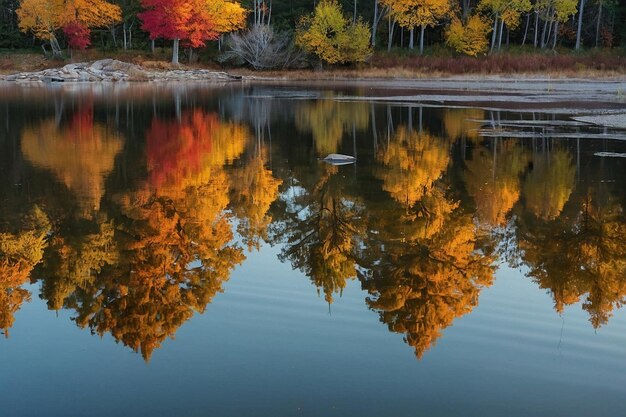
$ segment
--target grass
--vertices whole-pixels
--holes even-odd
[[[576,53],[568,49],[555,53],[539,52],[532,48],[515,47],[505,52],[478,58],[462,56],[454,56],[446,49],[428,49],[423,57],[406,49],[389,52],[376,52],[367,64],[348,66],[328,66],[321,70],[292,70],[259,72],[240,68],[229,70],[238,74],[299,80],[352,78],[356,77],[389,79],[396,78],[417,78],[466,75],[473,76],[525,76],[606,78],[626,75],[626,59],[623,49],[605,50],[592,50]],[[114,51],[104,51],[93,49],[74,53],[73,58],[60,61],[46,59],[40,52],[32,50],[0,50],[0,74],[38,70],[65,65],[70,62],[92,61],[105,58],[112,58],[141,65],[149,69],[161,70],[172,68],[169,63],[171,51],[167,49],[157,48],[155,56],[144,50]],[[199,64],[188,65],[182,64],[181,68],[206,68],[224,70],[204,53]]]

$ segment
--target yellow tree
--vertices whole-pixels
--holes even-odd
[[[57,31],[70,22],[77,22],[87,28],[96,27],[103,27],[121,21],[121,9],[116,5],[109,3],[104,0],[23,0],[16,12],[18,16],[20,29],[24,32],[31,32],[39,39],[50,42],[54,56],[61,56],[61,50],[56,35]]]
[[[371,55],[370,36],[370,28],[361,19],[351,22],[344,16],[340,4],[335,0],[322,0],[316,6],[313,15],[303,17],[300,21],[296,33],[296,44],[308,52],[317,55],[321,61],[331,64],[353,62],[363,62]]]
[[[451,2],[448,0],[381,0],[381,4],[389,8],[390,13],[402,27],[408,28],[410,32],[409,48],[413,50],[414,28],[420,27],[420,54],[423,54],[424,40],[424,34],[426,27],[433,27],[437,25],[441,19],[447,16],[451,11]]]

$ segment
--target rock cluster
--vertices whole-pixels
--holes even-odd
[[[242,79],[240,77],[231,75],[226,73],[200,69],[152,71],[133,64],[111,59],[107,59],[88,63],[75,63],[66,65],[62,68],[48,69],[36,72],[19,73],[6,76],[0,80],[19,82],[41,82],[48,83],[71,82],[92,82],[143,81],[173,81],[202,80],[223,82]]]

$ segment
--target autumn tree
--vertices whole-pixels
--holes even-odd
[[[304,16],[300,21],[296,33],[296,44],[306,51],[315,55],[322,61],[330,64],[354,62],[363,62],[371,55],[370,32],[368,25],[361,20],[352,21],[344,16],[341,7],[336,0],[322,0],[317,5],[312,16]]]
[[[424,40],[424,34],[426,27],[433,27],[451,11],[451,2],[448,0],[381,0],[381,4],[389,8],[391,14],[400,26],[410,30],[409,48],[413,50],[413,34],[416,27],[420,27],[420,54],[423,54]]]
[[[61,49],[55,33],[67,25],[76,27],[77,24],[81,26],[83,40],[80,44],[84,44],[84,31],[92,27],[103,27],[121,21],[121,11],[119,6],[109,3],[104,0],[23,0],[17,12],[19,19],[20,30],[33,33],[36,38],[50,42],[54,57],[60,57]]]
[[[217,39],[220,34],[242,28],[245,23],[245,10],[237,3],[226,0],[142,0],[141,5],[146,10],[137,15],[143,22],[142,28],[150,33],[150,39],[162,38],[174,40],[172,63],[178,64],[179,46],[182,40],[183,46],[194,48],[204,46],[207,41]]]
[[[480,0],[479,9],[488,11],[492,14],[494,21],[492,35],[491,46],[490,51],[493,51],[497,42],[498,49],[501,49],[502,38],[505,24],[510,29],[514,29],[518,26],[521,14],[530,10],[532,6],[529,0]]]
[[[487,22],[480,14],[476,14],[471,16],[465,24],[460,20],[455,17],[445,33],[446,44],[458,52],[470,56],[478,56],[486,53],[489,47],[487,36],[492,29]]]

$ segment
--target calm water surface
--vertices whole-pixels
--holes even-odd
[[[560,113],[518,112],[343,100],[367,92],[236,85],[218,89],[196,87],[7,89],[0,96],[0,330],[0,416],[64,416],[623,416],[626,387],[626,269],[626,159],[607,155],[626,152],[623,132],[585,126]],[[356,164],[335,167],[317,159],[335,152],[357,156]]]

